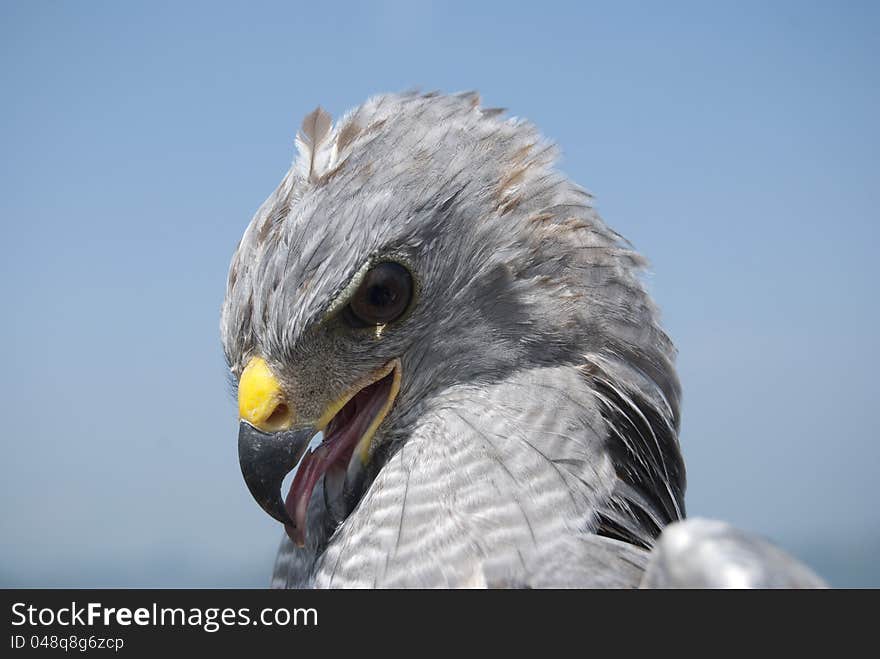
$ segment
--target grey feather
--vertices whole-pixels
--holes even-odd
[[[355,120],[353,120],[346,123],[340,131],[337,141],[337,149],[341,152],[348,148],[354,140],[362,131],[362,129]]]
[[[746,533],[720,521],[701,519],[690,519],[667,526],[651,556],[642,583],[643,588],[824,588],[828,585],[809,568],[766,540]]]
[[[308,161],[308,177],[311,182],[315,182],[320,176],[316,163],[319,150],[330,132],[333,118],[319,106],[303,119],[299,140],[305,148],[306,152],[302,154]]]

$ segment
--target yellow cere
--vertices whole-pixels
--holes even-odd
[[[254,356],[246,366],[239,381],[238,397],[240,418],[263,431],[272,432],[289,429],[293,422],[293,412],[286,403],[280,383],[271,371],[265,360]]]

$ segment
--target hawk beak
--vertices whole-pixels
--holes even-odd
[[[252,496],[267,513],[280,522],[295,527],[295,523],[287,513],[281,493],[283,479],[297,465],[317,430],[309,427],[291,430],[296,415],[287,403],[280,384],[263,359],[256,356],[248,363],[242,374],[239,385],[239,414],[241,419],[239,433],[239,458],[242,474]]]
[[[400,360],[395,358],[360,379],[336,400],[327,405],[325,412],[316,420],[298,418],[279,382],[263,359],[255,356],[246,366],[239,381],[239,456],[242,473],[252,496],[270,516],[284,524],[287,532],[297,545],[304,547],[309,503],[316,484],[324,477],[324,498],[328,513],[341,523],[363,494],[366,475],[365,467],[371,459],[372,439],[394,403],[400,388],[401,376]],[[284,479],[298,464],[298,468],[287,497],[282,497],[281,488]],[[322,442],[305,456],[311,441],[319,431],[323,433]]]
[[[250,492],[259,505],[271,516],[283,524],[296,528],[295,521],[291,519],[285,507],[281,492],[282,483],[286,475],[296,467],[317,431],[313,428],[267,433],[259,430],[246,421],[241,421],[239,432],[239,458],[242,474]]]

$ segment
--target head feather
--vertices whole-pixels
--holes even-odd
[[[319,106],[315,110],[308,114],[302,122],[300,131],[297,135],[296,140],[297,147],[299,151],[304,177],[314,183],[321,177],[323,159],[322,147],[325,143],[332,127],[332,116]]]

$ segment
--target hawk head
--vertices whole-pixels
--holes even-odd
[[[498,466],[519,478],[519,464],[535,451],[546,456],[523,471],[522,479],[538,478],[541,463],[576,475],[568,487],[590,503],[564,514],[583,515],[584,527],[638,543],[646,544],[666,521],[681,517],[684,475],[677,442],[679,388],[673,365],[673,347],[658,324],[656,309],[638,280],[643,261],[592,209],[590,195],[554,168],[556,150],[529,124],[481,107],[477,94],[390,95],[373,98],[334,124],[320,108],[306,118],[297,137],[298,158],[248,226],[232,260],[221,320],[222,346],[238,389],[240,466],[252,494],[300,546],[319,527],[324,542],[358,509],[386,466],[417,434],[424,479],[440,483],[462,478],[492,487]],[[574,436],[578,427],[593,439],[559,442],[560,427],[504,426],[517,415],[500,412],[502,404],[520,411],[535,405]],[[459,458],[479,442],[465,435],[486,436],[484,474],[479,455],[465,465]],[[299,464],[290,491],[281,493],[282,479]],[[454,427],[443,421],[453,413],[469,421]],[[317,483],[322,482],[323,501],[311,501]],[[519,506],[533,494],[524,481]],[[440,498],[456,491],[451,485],[437,490]],[[321,444],[306,449],[318,432]],[[508,438],[493,443],[488,432]],[[515,431],[529,436],[514,443]]]

